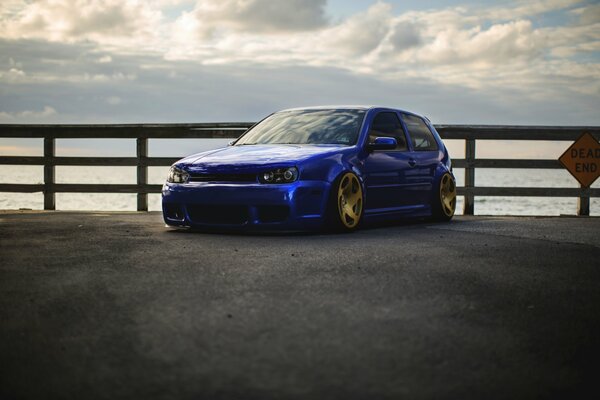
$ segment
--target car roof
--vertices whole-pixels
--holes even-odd
[[[375,105],[325,105],[321,106],[315,106],[305,107],[291,108],[278,111],[281,112],[295,111],[312,110],[372,110],[376,109],[381,110],[391,110],[414,115],[425,118],[427,118],[419,114],[401,109],[390,107],[381,106]]]

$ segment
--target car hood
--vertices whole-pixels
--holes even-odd
[[[196,154],[181,160],[178,164],[186,164],[190,169],[199,170],[197,169],[232,168],[245,168],[249,167],[271,165],[292,166],[314,156],[335,153],[341,149],[348,148],[348,146],[338,145],[241,145],[228,147]]]

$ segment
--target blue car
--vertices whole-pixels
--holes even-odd
[[[324,228],[351,231],[368,222],[410,217],[432,217],[437,220],[448,221],[454,216],[456,202],[456,185],[448,152],[438,134],[427,118],[402,110],[379,107],[336,106],[293,109],[276,112],[252,127],[227,147],[195,154],[180,160],[171,167],[168,178],[162,189],[163,216],[167,225],[178,227],[265,230],[307,230]]]

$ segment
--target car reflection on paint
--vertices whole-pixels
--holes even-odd
[[[163,217],[168,225],[178,227],[210,227],[261,230],[306,230],[324,228],[353,231],[366,221],[387,220],[405,217],[432,217],[437,220],[447,221],[453,217],[456,203],[456,186],[447,149],[428,119],[406,111],[380,107],[315,107],[285,110],[272,114],[251,128],[228,147],[192,155],[178,161],[172,166],[162,192]]]

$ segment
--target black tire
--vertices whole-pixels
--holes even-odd
[[[432,194],[432,216],[435,221],[450,221],[454,215],[456,206],[456,182],[454,178],[450,173],[446,172],[440,178]]]
[[[336,179],[331,187],[325,221],[325,230],[337,232],[353,232],[359,227],[362,220],[364,200],[364,194],[358,177],[353,172],[344,172]]]

